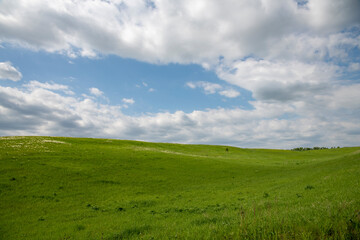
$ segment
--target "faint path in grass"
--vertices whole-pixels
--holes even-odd
[[[357,150],[353,152],[347,155],[353,155],[360,154],[360,150]]]
[[[168,154],[172,154],[186,156],[195,157],[210,158],[209,156],[193,154],[179,152],[173,151],[162,149],[157,148],[143,147],[134,146],[130,149],[133,149],[139,151],[143,151],[158,152]]]
[[[66,144],[70,144],[62,141],[54,140],[50,140],[46,139],[41,142],[48,143],[53,143]]]

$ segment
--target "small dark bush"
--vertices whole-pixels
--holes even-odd
[[[78,231],[84,230],[85,228],[85,226],[81,225],[77,225],[76,228]]]
[[[97,210],[101,209],[99,207],[95,205],[87,204],[87,207],[91,207],[92,209],[97,211]]]

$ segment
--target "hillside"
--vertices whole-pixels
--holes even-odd
[[[317,150],[300,152],[284,150],[247,149],[219,146],[168,144],[118,140],[47,137],[1,137],[0,145],[0,239],[175,239],[352,239],[360,239],[360,147]]]

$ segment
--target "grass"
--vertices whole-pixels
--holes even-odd
[[[0,141],[0,239],[174,239],[360,239],[360,147],[316,150],[302,152],[282,150],[248,149],[220,146],[170,144],[115,140],[48,137],[2,137]]]

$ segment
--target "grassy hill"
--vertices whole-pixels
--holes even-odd
[[[46,137],[2,137],[0,141],[0,239],[189,239],[360,239],[360,147],[306,151],[302,152],[279,150],[247,149],[219,146],[168,144],[113,140]]]

